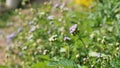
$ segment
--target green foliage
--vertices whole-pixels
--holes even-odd
[[[17,33],[17,37],[14,42],[13,46],[8,50],[8,53],[12,56],[18,57],[24,64],[21,63],[21,66],[29,68],[29,67],[38,68],[42,67],[43,68],[53,67],[58,68],[58,67],[71,68],[107,68],[107,67],[111,68],[112,66],[117,67],[117,66],[119,62],[117,58],[118,58],[120,50],[120,37],[119,33],[120,29],[119,22],[120,21],[119,16],[119,6],[118,8],[120,1],[118,0],[104,0],[103,3],[97,2],[95,2],[95,6],[87,11],[80,11],[72,10],[72,8],[69,8],[63,4],[62,5],[56,7],[52,5],[54,4],[48,3],[38,8],[30,10],[32,11],[30,16],[25,16],[27,15],[21,14],[19,15],[24,22],[23,25],[23,30],[19,33]],[[69,32],[73,30],[73,33]],[[31,16],[33,18],[28,18]],[[117,60],[112,60],[112,59],[116,59]],[[113,62],[115,63],[110,63]]]
[[[32,68],[53,68],[49,66],[48,66],[46,62],[40,62],[38,63],[33,65]]]
[[[0,65],[0,68],[8,68],[4,65]]]
[[[7,26],[7,24],[10,24],[8,23],[12,21],[12,16],[16,15],[15,14],[14,10],[9,10],[7,11],[3,12],[5,13],[0,13],[0,28],[3,28]]]
[[[120,56],[116,57],[118,58],[112,60],[111,63],[113,67],[118,68],[120,67]]]
[[[47,65],[55,67],[59,67],[62,66],[60,67],[71,68],[76,68],[77,66],[77,64],[71,60],[65,59],[60,60],[55,62],[56,61],[52,62],[51,62]]]

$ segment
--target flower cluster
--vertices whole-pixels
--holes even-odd
[[[70,30],[70,34],[71,34],[75,35],[78,30],[78,25],[76,24],[72,26],[71,26],[69,30]]]

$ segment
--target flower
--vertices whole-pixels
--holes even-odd
[[[54,8],[59,8],[61,4],[60,3],[56,3],[55,5],[54,3]]]
[[[72,39],[66,36],[65,38],[64,36],[64,41],[70,41]]]
[[[64,48],[60,48],[60,52],[63,52],[61,53],[66,52],[66,49]]]
[[[90,7],[93,1],[94,0],[76,0],[76,4],[83,5],[83,6]]]
[[[54,15],[51,15],[46,18],[49,20],[53,20],[55,18]]]
[[[70,34],[75,34],[78,28],[78,25],[76,24],[70,27]]]
[[[8,43],[12,42],[13,39],[17,36],[16,33],[13,33],[7,36],[7,41]]]
[[[48,51],[49,50],[44,50],[43,53],[43,55],[46,55]]]
[[[101,57],[101,53],[93,52],[89,52],[89,56],[92,57]]]
[[[27,24],[31,25],[35,22],[32,20]]]
[[[50,37],[49,40],[51,42],[52,42],[56,40],[57,40],[57,35],[54,35]]]
[[[24,53],[20,52],[18,54],[20,57],[24,55],[22,54]]]
[[[34,32],[36,30],[36,26],[32,26],[30,30],[30,32]]]
[[[27,39],[30,40],[35,36],[32,34],[28,36]]]
[[[17,33],[20,33],[23,29],[23,27],[19,27],[21,28],[18,28]]]

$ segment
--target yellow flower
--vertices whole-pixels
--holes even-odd
[[[88,7],[90,7],[92,4],[93,0],[76,0],[76,4],[82,5]]]

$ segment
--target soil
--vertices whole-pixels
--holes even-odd
[[[1,38],[0,39],[0,65],[4,65],[5,59],[5,53],[6,43],[5,39]]]

